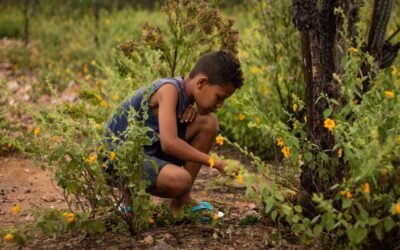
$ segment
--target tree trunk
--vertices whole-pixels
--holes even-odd
[[[99,30],[100,14],[100,10],[99,1],[101,0],[95,0],[94,8],[95,26],[95,32],[94,39],[97,49],[99,46],[99,41],[98,34]]]
[[[346,29],[350,39],[355,47],[355,37],[357,33],[355,26],[358,21],[358,10],[363,3],[359,0],[293,0],[292,5],[294,23],[301,33],[301,45],[303,60],[303,74],[305,79],[307,118],[307,135],[309,142],[317,146],[313,152],[315,156],[320,152],[329,152],[331,157],[335,157],[332,150],[335,143],[335,137],[324,126],[324,118],[323,113],[328,107],[328,103],[320,96],[323,95],[340,101],[341,97],[340,88],[333,78],[333,73],[340,74],[342,70],[340,64],[342,53],[338,49],[338,44],[343,45],[343,40],[339,34],[340,30]],[[373,15],[369,36],[367,51],[375,57],[377,68],[387,67],[392,64],[400,47],[399,43],[391,45],[389,41],[384,40],[392,6],[394,0],[376,0]],[[314,192],[323,192],[325,197],[330,197],[329,188],[335,183],[340,182],[342,175],[343,164],[341,161],[336,168],[326,165],[313,170],[308,166],[302,166],[301,185],[308,197]],[[335,16],[334,11],[340,5],[343,9],[349,25],[343,28],[343,21],[341,16]],[[361,69],[364,74],[369,74],[371,70],[371,65],[364,65]],[[369,91],[370,81],[364,83],[363,91]],[[317,173],[322,170],[326,172],[325,178],[321,178]],[[313,214],[313,209],[310,205],[306,205],[309,213]],[[339,106],[333,111],[339,111]]]
[[[29,22],[30,24],[29,15],[29,0],[24,0],[23,14],[24,16],[24,40],[25,46],[28,46],[29,42]]]

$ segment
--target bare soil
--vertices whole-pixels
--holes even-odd
[[[301,246],[289,245],[286,241],[281,242],[274,239],[273,234],[276,230],[273,223],[267,220],[263,220],[251,225],[240,226],[239,222],[248,214],[259,215],[259,209],[255,203],[250,201],[243,201],[244,187],[240,186],[231,187],[210,185],[209,181],[216,177],[211,177],[209,168],[202,168],[197,180],[193,189],[193,197],[197,200],[204,200],[212,203],[216,210],[222,211],[226,214],[215,227],[205,224],[188,223],[164,227],[151,227],[133,237],[127,234],[107,232],[93,236],[67,234],[54,239],[39,234],[33,239],[27,241],[25,249],[91,249],[95,248],[102,249],[168,249],[172,248],[179,249],[263,249],[271,247],[301,249]],[[50,173],[40,169],[40,162],[36,162],[30,159],[15,156],[0,158],[0,185],[1,197],[0,228],[12,226],[19,228],[26,223],[34,222],[35,218],[32,214],[33,209],[52,208],[67,209],[68,207],[63,197],[61,190],[51,182]],[[17,202],[21,208],[21,213],[17,215],[12,214],[11,209]],[[153,202],[159,202],[160,199],[155,198]]]

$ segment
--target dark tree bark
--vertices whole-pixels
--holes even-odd
[[[100,10],[99,1],[101,0],[95,0],[94,8],[95,26],[95,33],[94,40],[97,48],[98,46],[99,48],[99,42],[98,33],[99,29],[100,15]]]
[[[337,47],[344,44],[339,31],[347,30],[348,37],[355,47],[354,37],[357,35],[356,24],[359,20],[358,11],[362,4],[361,0],[292,0],[293,20],[301,35],[301,45],[303,60],[303,73],[306,85],[307,131],[308,140],[317,147],[314,152],[316,154],[321,151],[330,152],[331,157],[335,157],[332,150],[335,143],[335,138],[324,126],[324,120],[323,113],[328,106],[324,99],[319,97],[323,94],[340,102],[341,97],[340,88],[333,78],[333,73],[338,74],[342,73],[340,62],[343,56]],[[387,67],[392,64],[400,47],[399,43],[391,45],[389,39],[385,41],[386,30],[394,0],[376,0],[369,35],[367,50],[375,59],[377,68]],[[301,184],[307,196],[315,192],[323,192],[325,196],[329,197],[329,187],[342,179],[343,162],[338,167],[328,166],[323,166],[328,174],[327,179],[323,179],[318,176],[316,171],[306,166],[302,167]],[[344,21],[341,16],[335,16],[334,11],[336,7],[342,7],[349,26],[343,27]],[[371,74],[371,65],[364,64],[361,70],[363,74]],[[370,81],[362,83],[364,92],[370,89]],[[309,213],[313,213],[313,208],[308,205]],[[340,109],[339,105],[336,110]]]
[[[30,21],[29,16],[29,0],[24,0],[23,12],[24,18],[24,40],[25,46],[28,46],[30,37],[29,32],[29,25]]]

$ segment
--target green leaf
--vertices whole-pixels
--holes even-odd
[[[384,227],[386,232],[389,232],[395,225],[395,224],[392,218],[391,217],[387,217],[384,222]]]
[[[323,113],[323,117],[326,118],[328,118],[332,113],[332,109],[328,108],[329,109],[325,109]]]
[[[323,230],[323,226],[321,224],[317,224],[313,229],[313,233],[315,237],[318,237],[321,233]]]
[[[342,203],[342,208],[345,209],[350,207],[352,203],[352,200],[350,199],[344,199]]]
[[[356,228],[350,228],[346,230],[346,233],[350,240],[351,241],[356,244],[358,244],[362,242],[367,235],[368,232],[366,228],[360,227]]]
[[[313,160],[313,156],[312,153],[308,152],[307,151],[304,155],[304,158],[306,162],[309,162]]]
[[[374,229],[375,234],[379,240],[382,240],[383,239],[382,224],[378,224]]]
[[[371,226],[373,226],[379,223],[379,219],[375,217],[371,217],[370,219],[369,217],[368,224]]]
[[[294,210],[299,213],[303,212],[302,211],[302,207],[298,205],[296,205],[295,207],[294,205]]]
[[[275,221],[278,213],[277,210],[273,210],[271,213],[271,217],[273,221]]]
[[[333,214],[331,213],[328,213],[324,214],[322,218],[322,222],[325,228],[328,232],[332,230],[334,228],[335,222],[333,216]]]

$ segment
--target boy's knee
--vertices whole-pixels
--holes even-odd
[[[192,186],[192,179],[190,173],[185,170],[181,171],[179,172],[181,173],[174,175],[174,176],[171,181],[171,188],[173,189],[173,193],[175,193],[177,197],[180,197],[184,195],[189,192]]]
[[[219,125],[217,117],[214,113],[212,113],[202,116],[203,121],[202,122],[202,129],[203,131],[207,131],[213,137],[215,137],[217,134],[219,130]]]

